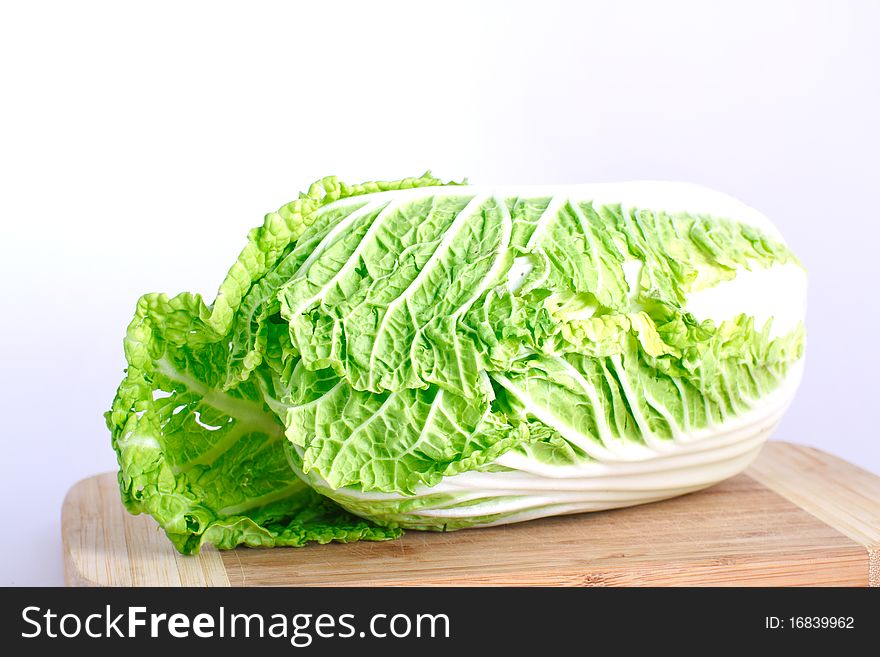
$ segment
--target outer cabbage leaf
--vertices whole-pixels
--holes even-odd
[[[512,223],[506,206],[493,198],[446,194],[419,199],[386,200],[376,207],[369,206],[357,220],[340,232],[331,231],[310,254],[309,261],[280,289],[281,315],[289,324],[294,347],[310,370],[331,367],[356,390],[380,393],[435,384],[470,398],[481,394],[480,373],[483,367],[480,345],[458,331],[457,321],[496,279],[505,263]]]
[[[132,513],[150,512],[180,552],[197,552],[206,541],[226,549],[242,543],[249,546],[300,545],[310,541],[380,540],[395,537],[400,531],[383,528],[348,513],[309,487],[289,467],[284,427],[266,405],[260,386],[247,375],[266,359],[283,357],[277,342],[284,334],[272,330],[265,304],[272,304],[275,284],[288,280],[284,269],[294,266],[290,257],[305,229],[317,220],[318,209],[336,200],[373,192],[443,184],[426,173],[422,178],[348,186],[330,177],[316,183],[300,199],[267,216],[262,226],[250,232],[248,243],[222,283],[213,305],[206,305],[199,295],[183,294],[170,298],[159,293],[142,296],[123,343],[129,367],[106,418],[120,466],[119,479],[123,501]]]
[[[406,388],[391,392],[373,393],[354,389],[345,379],[337,377],[330,369],[310,371],[299,362],[286,384],[276,383],[272,390],[286,389],[271,405],[284,414],[287,436],[294,445],[301,448],[302,469],[307,474],[312,471],[332,488],[356,486],[365,491],[400,492],[411,495],[418,486],[434,486],[447,476],[481,467],[528,438],[524,423],[510,424],[504,415],[493,412],[486,398],[466,398],[434,385],[424,388]]]

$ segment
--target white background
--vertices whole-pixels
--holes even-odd
[[[116,468],[103,418],[125,366],[120,342],[138,296],[144,291],[198,291],[211,296],[251,228],[317,178],[333,173],[351,181],[419,175],[429,166],[438,175],[484,183],[559,183],[654,178],[696,181],[729,192],[768,213],[811,272],[806,379],[776,438],[813,444],[880,473],[880,443],[876,428],[880,338],[878,331],[880,132],[880,4],[871,2],[729,2],[460,3],[447,1],[427,3],[301,3],[228,6],[222,3],[22,3],[0,9],[0,318],[2,441],[0,584],[61,584],[59,512],[64,493],[78,478]]]

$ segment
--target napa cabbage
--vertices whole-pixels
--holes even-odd
[[[330,176],[254,228],[211,303],[196,294],[146,294],[139,301],[123,342],[128,368],[106,419],[118,459],[121,496],[129,511],[151,513],[180,552],[191,553],[207,542],[223,548],[392,539],[404,528],[447,530],[636,504],[696,490],[739,472],[751,462],[792,398],[803,367],[806,276],[803,267],[765,216],[726,195],[684,183],[647,182],[543,187],[485,187],[444,182],[427,174],[419,178],[349,185]]]

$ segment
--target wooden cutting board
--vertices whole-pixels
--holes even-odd
[[[128,515],[120,501],[115,474],[108,473],[80,481],[68,493],[61,513],[66,583],[73,586],[98,585],[231,586],[256,585],[767,585],[831,585],[880,586],[880,478],[813,448],[777,442],[768,444],[748,471],[709,489],[663,502],[620,510],[544,519],[513,525],[448,533],[410,532],[392,542],[318,545],[264,550],[243,548],[221,552],[208,547],[197,556],[179,556],[150,517]]]

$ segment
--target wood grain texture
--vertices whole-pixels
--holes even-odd
[[[390,542],[318,545],[264,550],[242,548],[221,553],[209,548],[196,557],[179,556],[150,517],[128,515],[119,500],[115,474],[100,475],[80,482],[70,491],[62,513],[66,581],[70,585],[194,585],[198,586],[299,585],[381,586],[386,585],[813,585],[878,585],[876,560],[880,525],[880,478],[818,451],[783,443],[771,443],[748,471],[709,489],[667,501],[620,510],[543,519],[520,524],[447,533],[408,532],[401,538]]]
[[[147,516],[131,516],[121,503],[116,475],[112,472],[79,481],[69,492],[65,499],[62,511],[62,530],[64,557],[65,584],[71,586],[230,586],[229,580],[218,551],[212,547],[204,550],[196,559],[178,554],[153,519]]]
[[[880,478],[843,460],[810,447],[783,443],[768,443],[764,449],[764,457],[755,462],[749,472],[752,477],[866,548],[869,560],[869,586],[880,587]]]

